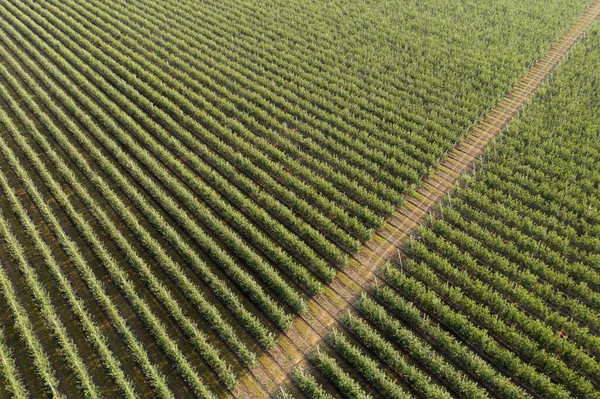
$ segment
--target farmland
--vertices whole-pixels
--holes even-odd
[[[310,397],[327,397],[335,386],[349,397],[367,397],[373,392],[389,397],[406,398],[415,394],[425,397],[561,397],[599,397],[600,380],[597,289],[600,248],[598,229],[600,225],[599,177],[600,133],[598,78],[600,30],[597,23],[551,82],[536,94],[520,119],[511,123],[508,130],[497,143],[490,146],[473,174],[466,177],[461,185],[439,205],[437,215],[429,219],[408,242],[401,256],[382,269],[379,281],[371,291],[363,294],[343,319],[343,329],[333,329],[323,346],[309,355],[312,370],[298,368],[293,375],[298,388]],[[321,375],[326,382],[319,383],[314,375]]]
[[[402,208],[420,185],[566,31],[584,14],[591,1],[389,1],[105,0],[26,0],[0,3],[0,298],[0,397],[238,397],[240,378],[252,373],[355,258],[395,211]],[[405,246],[401,262],[377,271],[381,283],[360,297],[298,369],[291,370],[282,390],[320,398],[328,395],[402,397],[489,397],[596,397],[599,387],[597,318],[598,304],[598,139],[598,29],[593,27],[552,82],[540,89],[527,110],[489,150],[476,173],[462,184]]]

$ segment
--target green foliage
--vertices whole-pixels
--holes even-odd
[[[412,397],[393,381],[380,367],[378,363],[365,354],[357,347],[350,344],[344,336],[344,335],[334,328],[328,337],[329,342],[339,355],[345,360],[367,380],[372,384],[387,398],[409,398]]]
[[[317,346],[316,350],[310,355],[310,361],[321,373],[321,374],[342,392],[343,396],[350,399],[368,399],[373,397],[368,394],[361,388],[360,384],[353,379],[338,363],[335,359],[323,351]]]
[[[3,388],[17,399],[24,399],[29,396],[17,369],[14,359],[12,356],[11,351],[6,342],[3,330],[0,327],[0,356],[2,360],[1,365],[1,369],[7,383]]]
[[[315,379],[315,378],[302,367],[299,367],[294,370],[293,375],[294,380],[299,387],[301,391],[311,399],[332,399],[332,398]]]
[[[90,3],[71,0],[26,0],[0,4],[0,124],[5,135],[0,140],[0,182],[7,206],[0,218],[0,232],[6,244],[0,278],[7,311],[0,316],[13,322],[24,349],[9,348],[0,330],[1,369],[9,391],[17,397],[30,396],[21,378],[24,359],[30,359],[40,383],[52,395],[103,397],[112,391],[129,398],[148,394],[169,399],[182,393],[208,398],[235,386],[238,369],[257,365],[257,350],[273,347],[277,331],[284,331],[340,269],[416,186],[579,13],[588,0],[560,1],[390,1],[110,0]],[[376,290],[376,299],[393,311],[389,314],[366,296],[356,304],[364,319],[347,318],[344,332],[335,332],[327,341],[341,362],[321,351],[312,356],[314,366],[347,397],[368,397],[371,388],[388,397],[427,396],[486,397],[486,389],[501,397],[527,397],[520,385],[546,396],[589,395],[598,383],[600,284],[600,214],[595,206],[597,181],[596,125],[567,122],[549,109],[553,124],[570,131],[585,130],[585,151],[577,152],[567,138],[546,134],[543,147],[521,124],[512,129],[526,139],[503,143],[511,149],[490,154],[486,162],[497,164],[477,177],[407,251],[412,260],[385,276],[405,297],[386,287]],[[310,375],[295,375],[301,390],[315,397],[329,397]],[[531,145],[551,153],[562,173],[554,172]],[[566,102],[558,107],[593,122],[595,116]],[[581,107],[594,108],[591,96],[578,96]],[[23,295],[31,296],[32,310],[20,304]],[[554,89],[547,89],[539,98],[553,98]],[[468,265],[468,272],[455,269],[456,262]],[[426,320],[424,313],[436,315],[436,323]],[[97,363],[85,359],[89,349]],[[523,164],[515,160],[526,149]]]

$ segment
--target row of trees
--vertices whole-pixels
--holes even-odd
[[[338,367],[365,392],[377,391],[388,398],[402,394],[401,388],[392,389],[385,377],[422,397],[446,397],[449,393],[462,397],[502,397],[525,398],[535,396],[597,398],[600,381],[598,357],[598,254],[596,225],[600,195],[597,188],[599,171],[591,165],[600,160],[599,116],[588,110],[598,103],[598,90],[591,82],[598,81],[595,69],[599,56],[592,50],[600,37],[600,29],[597,25],[552,82],[538,94],[527,111],[490,150],[473,176],[468,176],[408,242],[397,260],[383,268],[372,291],[364,294],[354,305],[358,315],[351,311],[342,323],[348,334],[335,330],[327,340],[329,355]],[[334,378],[323,375],[338,388]]]
[[[65,193],[63,188],[48,170],[36,152],[10,120],[6,119],[2,121],[19,146],[19,150],[25,154],[49,190],[77,227],[82,235],[88,242],[116,285],[120,288],[159,345],[172,360],[175,365],[198,395],[209,398],[211,395],[193,367],[189,363],[175,342],[169,335],[164,324],[151,309],[148,303],[140,297],[133,282],[129,278],[129,274],[123,270],[102,242],[88,221],[75,208],[72,202]],[[48,143],[48,139],[42,135],[29,118],[19,110],[18,104],[12,98],[10,102],[12,111],[15,112],[20,122],[28,126],[28,130],[51,158],[57,171],[67,180],[98,221],[106,226],[109,234],[122,235],[105,212],[99,207],[94,199],[63,160]],[[113,301],[104,295],[97,281],[84,269],[87,279],[94,283],[95,294],[103,297],[106,312],[113,315],[114,320],[128,339],[130,345],[136,349],[131,351],[148,374],[149,381],[157,391],[157,395],[168,398],[173,396],[164,379],[155,366],[151,364],[145,351],[127,327],[123,319],[114,313],[118,313]],[[124,247],[124,252],[132,265],[143,266],[141,259],[131,248]],[[219,359],[219,364],[225,368],[223,377],[231,382],[231,376],[223,363]],[[21,91],[22,98],[31,104],[31,97]],[[42,122],[52,123],[48,118],[38,114]],[[164,304],[176,310],[175,303],[171,301]],[[208,347],[207,355],[217,358]],[[27,180],[27,174],[21,174],[20,179]],[[127,244],[122,236],[118,243]],[[5,53],[6,59],[12,61],[11,56]],[[5,78],[11,76],[5,73]],[[23,79],[26,75],[20,75]]]
[[[152,156],[148,148],[140,145],[122,126],[149,139],[149,133],[141,128],[132,118],[85,78],[97,80],[102,77],[66,49],[66,59],[62,58],[47,46],[43,45],[64,70],[73,70],[78,83],[87,89],[87,93],[82,93],[73,87],[74,92],[88,104],[90,112],[102,121],[104,128],[115,134],[123,142],[141,159],[142,165],[132,162],[131,156],[111,137],[104,131],[98,127],[92,130],[103,144],[108,147],[119,162],[120,167],[125,169],[139,180],[143,188],[173,216],[201,246],[207,242],[216,246],[210,234],[200,227],[199,222],[209,226],[212,230],[233,253],[245,260],[247,264],[262,273],[261,277],[283,294],[288,301],[294,300],[295,306],[302,310],[302,301],[298,293],[292,292],[288,284],[222,219],[218,217],[163,166],[159,160]],[[231,220],[235,216],[239,217],[237,227],[244,226],[257,233],[254,237],[254,241],[266,238],[240,215],[236,215],[232,207],[228,207],[226,203],[215,197],[214,201],[226,207],[232,214],[225,215],[225,220]],[[271,244],[267,247],[263,241],[262,246],[256,245],[266,251],[271,250],[273,256],[278,256],[284,260],[286,255]],[[105,90],[110,91],[112,97],[121,98],[121,94],[105,82],[100,82]],[[112,111],[108,114],[101,108],[96,107],[89,96],[99,101]],[[148,174],[147,169],[158,178],[172,191],[166,191]],[[196,220],[178,204],[178,200],[186,204],[198,220]],[[72,58],[73,62],[86,73],[83,75],[72,67],[66,60]],[[116,118],[123,125],[118,125],[111,117]],[[85,51],[81,48],[74,47],[77,52]],[[301,268],[302,266],[292,263],[292,267]],[[164,230],[163,224],[156,227]],[[88,55],[91,64],[96,65]],[[154,142],[154,148],[160,145]],[[38,31],[44,36],[44,31]],[[71,40],[65,36],[66,41]],[[170,159],[174,159],[171,154]]]

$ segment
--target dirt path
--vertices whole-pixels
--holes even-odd
[[[526,74],[514,89],[508,92],[502,100],[488,112],[476,128],[465,137],[435,169],[431,176],[425,179],[414,195],[388,219],[386,223],[353,259],[348,267],[338,272],[336,279],[325,288],[324,292],[310,301],[308,311],[296,319],[294,325],[278,339],[276,346],[260,358],[259,365],[241,377],[239,383],[231,394],[234,398],[256,398],[267,397],[286,381],[289,373],[298,365],[306,362],[306,356],[323,338],[331,326],[337,323],[339,315],[346,312],[358,295],[373,284],[375,275],[384,262],[397,255],[398,249],[435,207],[454,187],[462,175],[469,172],[486,147],[518,113],[541,84],[547,80],[553,70],[600,15],[600,0],[595,0],[573,25]]]

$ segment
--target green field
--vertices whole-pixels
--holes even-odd
[[[439,214],[425,225],[404,250],[405,256],[383,270],[380,284],[360,298],[354,311],[344,318],[345,332],[332,332],[328,340],[332,351],[319,350],[312,355],[311,364],[324,380],[320,384],[308,370],[298,368],[295,378],[299,388],[311,397],[328,397],[326,391],[352,392],[352,397],[366,397],[371,392],[379,392],[386,398],[426,397],[515,398],[591,398],[600,396],[600,315],[599,311],[600,263],[600,78],[600,30],[597,23],[551,82],[540,90],[520,119],[512,123],[500,142],[492,145],[475,173],[440,206]]]
[[[262,0],[17,0],[0,3],[0,304],[0,397],[171,397],[225,397],[308,306],[416,188],[586,9],[591,0]],[[600,310],[599,97],[600,40],[596,26],[549,85],[541,89],[526,112],[490,150],[478,170],[407,247],[403,265],[385,269],[385,283],[359,300],[343,331],[336,332],[284,388],[294,394],[362,396],[370,390],[375,397],[599,397],[600,384],[598,318]]]

